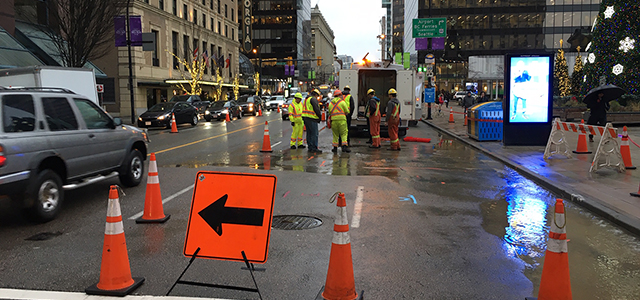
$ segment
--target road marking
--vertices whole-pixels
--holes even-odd
[[[363,201],[363,197],[364,187],[362,186],[358,186],[354,208],[354,213],[352,219],[352,228],[358,228],[360,225],[361,213]]]
[[[85,293],[75,292],[43,291],[39,290],[30,290],[10,289],[0,288],[0,299],[18,299],[23,300],[38,299],[61,300],[113,300],[115,297],[97,296],[90,296]],[[162,296],[142,296],[128,295],[120,299],[143,300],[159,299],[166,300],[202,300],[203,298],[184,297]],[[226,300],[222,298],[206,298],[210,300]]]
[[[282,141],[280,141],[276,143],[272,145],[271,144],[271,148],[273,148],[278,145],[282,143]]]
[[[179,196],[188,191],[193,189],[195,185],[194,183],[186,188],[168,197],[162,201],[163,205],[168,202]],[[129,220],[133,220],[138,218],[142,216],[144,213],[144,211],[130,217]]]
[[[264,126],[264,124],[257,124],[255,125],[254,125],[239,129],[233,131],[218,135],[203,139],[195,141],[181,145],[170,148],[164,150],[156,151],[155,154],[159,154],[161,153],[170,151],[189,146],[206,141],[217,138],[221,137],[252,128],[260,126]],[[274,121],[275,120],[271,120],[270,122]],[[150,153],[147,155],[150,156]]]
[[[290,192],[291,191],[287,191],[283,196],[282,198],[286,198],[287,196]]]

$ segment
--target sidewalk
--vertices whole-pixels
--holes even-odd
[[[591,154],[572,154],[573,158],[567,158],[562,155],[554,155],[544,161],[543,157],[545,146],[504,146],[501,141],[486,141],[480,142],[468,137],[467,128],[464,124],[463,108],[453,102],[454,117],[455,123],[449,123],[449,108],[442,108],[442,115],[438,116],[432,107],[432,120],[427,120],[423,117],[423,122],[441,131],[505,164],[564,199],[576,202],[635,234],[640,236],[640,198],[631,196],[631,192],[635,193],[639,192],[640,176],[640,148],[630,142],[630,151],[633,164],[639,168],[635,170],[630,170],[620,173],[611,168],[603,168],[590,174],[589,170],[601,136],[595,136],[593,143],[587,142]],[[577,147],[578,133],[565,132],[565,136],[572,151]],[[640,145],[640,127],[629,127],[628,132],[629,138]],[[622,134],[622,126],[618,126],[618,134]]]

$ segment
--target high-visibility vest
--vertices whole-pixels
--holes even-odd
[[[399,104],[394,104],[393,111],[392,109],[391,117],[395,119],[398,118],[399,113],[400,109],[399,108]]]
[[[289,115],[289,119],[293,122],[293,121],[298,120],[302,118],[302,102],[298,103],[294,100],[290,105]]]
[[[313,119],[319,119],[314,110],[310,100],[312,97],[311,95],[304,100],[302,108],[302,117],[305,117]]]
[[[374,116],[380,116],[380,103],[378,100],[376,103],[376,109],[373,115]],[[369,105],[367,102],[366,111],[366,117],[371,117],[372,115],[370,114]]]
[[[339,100],[334,102],[333,99],[329,106],[331,120],[345,120],[346,122],[346,115],[345,110],[349,112],[349,108],[343,98]],[[340,106],[345,106],[344,108]]]

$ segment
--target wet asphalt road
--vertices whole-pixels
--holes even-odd
[[[409,130],[408,136],[432,138],[431,143],[402,143],[402,152],[369,149],[362,138],[353,138],[352,154],[329,152],[331,133],[327,128],[320,132],[321,155],[308,155],[305,149],[289,150],[290,124],[274,112],[261,117],[249,117],[226,124],[222,122],[202,123],[195,127],[180,126],[178,135],[152,128],[150,150],[156,153],[163,199],[168,200],[163,210],[172,217],[166,224],[140,225],[130,220],[144,209],[145,185],[124,190],[121,201],[132,275],[146,277],[146,283],[134,293],[144,295],[164,295],[189,262],[182,254],[196,171],[205,170],[274,174],[278,177],[273,215],[298,215],[319,218],[323,226],[304,230],[272,229],[268,259],[265,272],[254,273],[264,299],[314,299],[325,283],[336,206],[328,201],[337,190],[346,194],[349,221],[353,222],[356,191],[362,186],[364,197],[358,226],[350,229],[356,288],[358,292],[364,290],[366,299],[520,299],[537,294],[554,196],[500,163],[445,136],[422,124]],[[109,184],[119,183],[115,180],[68,192],[66,206],[58,219],[46,224],[29,224],[3,201],[0,205],[0,287],[66,291],[81,291],[98,280]],[[640,299],[640,240],[572,203],[566,203],[570,271],[574,299]],[[253,281],[241,262],[198,259],[182,279],[203,282],[252,287]],[[178,285],[171,295],[201,297],[258,298],[252,293]],[[261,153],[265,120],[270,120],[269,129],[273,153]],[[251,181],[243,181],[221,189],[251,189]]]

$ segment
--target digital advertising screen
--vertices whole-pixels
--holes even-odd
[[[552,59],[548,56],[518,56],[514,57],[510,57],[510,66],[508,82],[509,86],[508,101],[508,117],[510,123],[545,123],[549,121],[550,98],[551,70]]]

